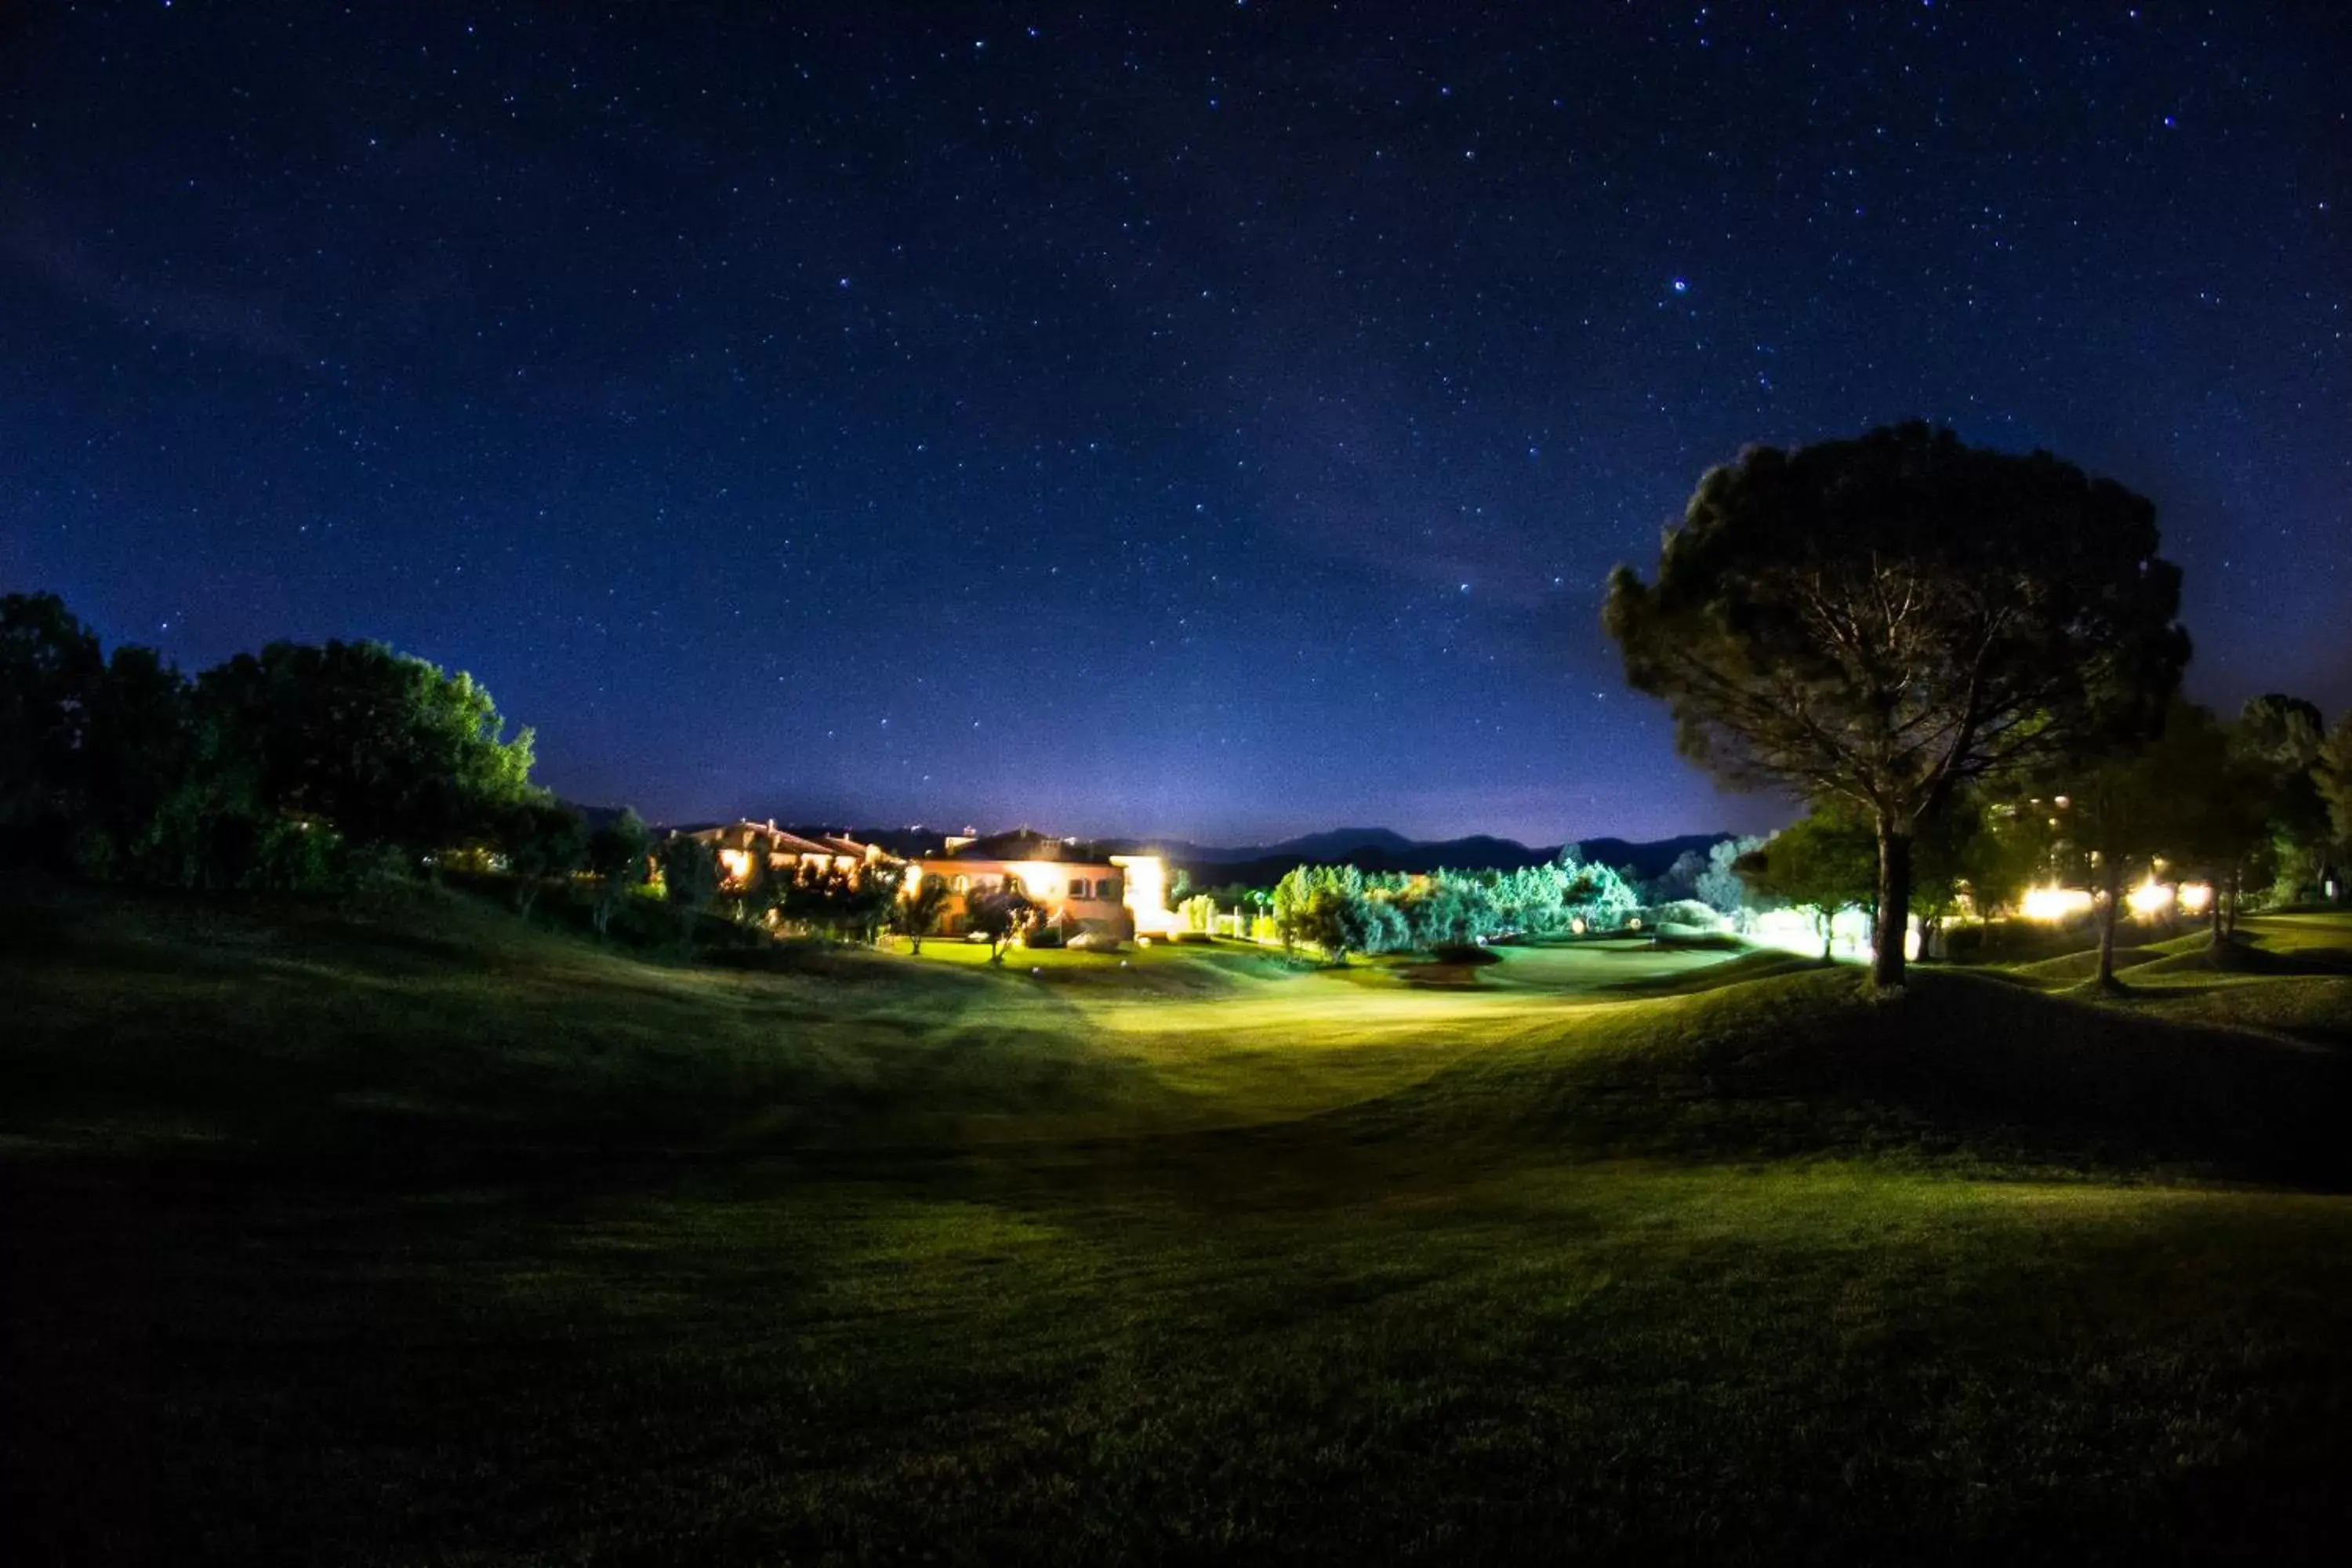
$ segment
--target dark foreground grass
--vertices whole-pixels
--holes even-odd
[[[1205,1557],[1943,1562],[2334,1557],[2352,1521],[2345,1400],[2352,1383],[2352,1219],[2329,1131],[2343,1100],[2334,1052],[1957,977],[1927,976],[1899,1004],[1863,1004],[1842,971],[1602,1003],[1508,988],[1449,997],[1311,975],[1125,996],[903,964],[852,974],[711,974],[627,963],[457,904],[334,919],[48,902],[11,925],[0,1244],[5,1247],[0,1544],[13,1562],[1194,1561]]]

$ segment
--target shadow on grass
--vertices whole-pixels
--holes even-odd
[[[1402,1138],[1417,1121],[1440,1136],[1545,1137],[1591,1155],[1732,1160],[1863,1154],[1902,1161],[1955,1159],[1990,1168],[2168,1171],[2338,1191],[2352,1185],[2352,1152],[2341,1132],[2352,1114],[2352,1063],[2336,1052],[2052,995],[1975,975],[1916,970],[1903,994],[1874,998],[1853,970],[1775,976],[1600,1014],[1549,1037],[1467,1060],[1367,1113]]]

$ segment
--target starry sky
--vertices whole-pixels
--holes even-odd
[[[1752,441],[1804,442],[1921,416],[2000,447],[2047,447],[2155,497],[2200,648],[2191,692],[2226,705],[2269,688],[2352,704],[2352,8],[2310,3],[1313,4],[661,5],[20,1],[0,8],[0,587],[54,589],[107,637],[154,644],[191,670],[272,638],[373,636],[475,674],[540,737],[541,777],[568,796],[677,819],[723,814],[1252,839],[1346,823],[1542,841],[1769,825],[1784,805],[1722,795],[1675,758],[1664,710],[1624,690],[1597,610],[1612,563],[1643,566],[1702,471]]]

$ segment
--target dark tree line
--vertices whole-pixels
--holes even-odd
[[[52,595],[0,597],[0,854],[106,879],[197,889],[295,889],[322,886],[370,868],[413,872],[452,850],[505,854],[541,876],[570,869],[588,853],[589,835],[578,816],[531,783],[532,734],[509,732],[486,689],[376,643],[272,644],[187,679],[151,649],[125,645],[104,656],[96,637]]]

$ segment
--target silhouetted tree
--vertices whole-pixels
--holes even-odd
[[[683,833],[675,833],[662,842],[657,855],[665,900],[677,914],[681,939],[689,941],[699,916],[719,894],[721,879],[715,851],[711,846]]]
[[[2242,771],[2260,775],[2266,800],[2265,827],[2281,897],[2293,900],[2319,880],[2336,837],[2317,767],[2326,741],[2320,711],[2310,702],[2272,692],[2252,698],[2244,705],[2231,731],[2232,751]]]
[[[2330,812],[2335,837],[2339,844],[2352,843],[2352,713],[2348,713],[2328,731],[2315,765],[2315,778]]]
[[[634,810],[624,808],[617,817],[593,830],[588,840],[587,865],[597,880],[591,905],[591,920],[600,937],[608,933],[611,919],[629,897],[650,881],[652,847],[650,833]]]
[[[173,880],[171,856],[159,833],[166,805],[188,784],[199,760],[193,689],[152,649],[126,644],[114,648],[93,691],[80,752],[82,822],[75,857],[85,870],[100,877]]]
[[[919,956],[922,942],[936,931],[944,906],[952,893],[945,878],[933,874],[922,876],[913,888],[906,889],[890,909],[890,927],[894,932],[908,940],[912,955]]]
[[[97,637],[52,594],[0,596],[0,829],[13,852],[57,851],[60,845],[59,828],[76,816],[82,785],[81,755],[91,707],[106,668]]]
[[[509,804],[499,816],[495,840],[514,879],[514,894],[518,911],[527,915],[549,881],[570,877],[586,866],[590,844],[588,829],[580,813],[547,795],[523,797]]]
[[[2042,452],[2021,457],[1967,447],[1949,432],[1913,424],[1788,452],[1760,447],[1704,477],[1680,525],[1667,532],[1654,585],[1622,565],[1612,575],[1604,618],[1633,687],[1669,701],[1683,752],[1729,784],[1845,797],[1869,816],[1879,858],[1875,984],[1897,986],[1903,978],[1914,838],[1964,784],[2066,756],[2085,757],[2146,734],[2189,656],[2188,637],[2176,623],[2179,573],[2160,556],[2152,503]]]

